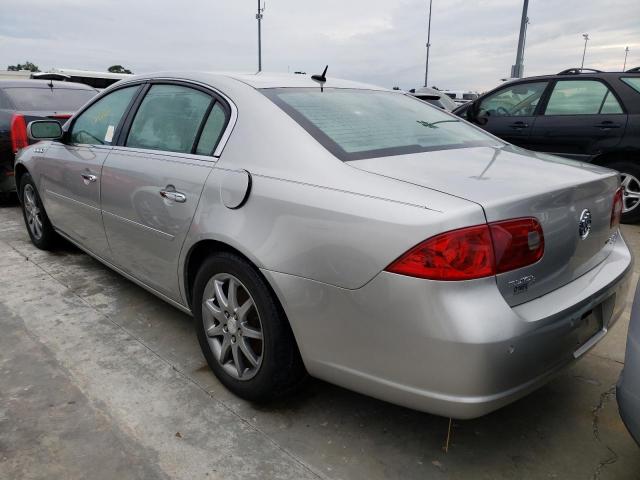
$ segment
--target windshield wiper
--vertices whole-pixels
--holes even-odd
[[[433,122],[428,122],[420,120],[415,121],[424,127],[431,128],[437,128],[436,125],[442,123],[447,123],[458,122],[460,121],[455,119],[452,119],[448,120],[444,120]]]

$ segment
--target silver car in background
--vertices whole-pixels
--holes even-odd
[[[58,234],[179,309],[192,314],[203,354],[220,381],[239,396],[258,402],[295,390],[308,374],[372,396],[412,408],[457,418],[478,417],[529,393],[595,345],[618,319],[629,287],[632,257],[618,229],[623,197],[616,172],[515,148],[454,116],[403,93],[331,78],[264,74],[162,73],[122,80],[89,103],[63,127],[44,121],[29,124],[30,137],[44,140],[21,151],[15,169],[28,232],[35,246],[51,249]]]

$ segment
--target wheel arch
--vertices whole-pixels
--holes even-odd
[[[29,173],[29,172],[26,166],[22,163],[17,163],[15,166],[14,173],[15,171],[15,175],[16,191],[17,189],[19,199],[21,199],[20,185],[24,174]]]

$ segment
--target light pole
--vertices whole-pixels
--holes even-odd
[[[628,45],[625,49],[625,57],[622,71],[624,72],[626,68],[627,57],[629,52],[629,48]]]
[[[262,71],[261,50],[261,22],[265,8],[263,5],[261,8],[261,0],[258,0],[258,7],[257,11],[256,18],[258,22],[258,72]]]
[[[516,61],[511,70],[511,78],[522,78],[524,69],[523,60],[526,37],[526,32],[529,19],[527,15],[528,9],[528,0],[524,0],[521,21],[519,37],[517,50]]]
[[[430,45],[431,47],[430,40],[431,17],[432,9],[432,0],[429,0],[429,5],[428,28],[428,34],[426,48],[427,48],[426,61],[425,75],[424,86],[428,88],[428,77],[429,61]]]
[[[582,59],[581,70],[582,70],[584,66],[584,62],[586,51],[587,43],[589,39],[589,35],[590,34],[586,33],[582,35],[584,39],[585,43],[584,42],[584,47]]]

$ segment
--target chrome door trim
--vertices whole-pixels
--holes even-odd
[[[48,189],[45,190],[46,194],[54,196],[60,199],[65,200],[74,204],[94,210],[99,211],[100,211],[100,209],[91,205],[87,204],[61,194],[52,191]]]
[[[158,230],[148,226],[129,219],[125,218],[113,213],[109,212],[105,210],[102,210],[102,213],[110,216],[124,223],[130,224],[145,230],[150,231],[159,235],[166,238],[167,240],[172,241],[175,239],[174,235]]]
[[[109,268],[161,299],[192,317],[192,313],[190,309],[184,305],[170,298],[129,274],[93,252],[87,249],[75,241],[70,237],[60,230],[54,227],[55,231],[64,238],[84,252],[102,263]]]

